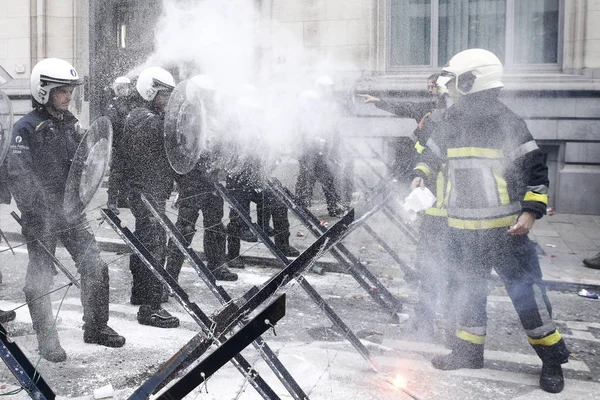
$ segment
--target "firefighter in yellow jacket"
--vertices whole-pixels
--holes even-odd
[[[503,281],[531,344],[543,363],[539,385],[544,391],[556,393],[562,391],[564,384],[561,364],[568,362],[569,352],[552,318],[551,306],[544,287],[539,262],[534,245],[527,236],[535,221],[545,215],[548,199],[548,176],[541,152],[523,120],[498,99],[502,87],[503,67],[498,58],[491,52],[481,49],[471,49],[456,54],[443,70],[438,82],[446,85],[455,102],[447,111],[426,144],[421,160],[421,167],[437,172],[446,163],[447,188],[444,200],[447,204],[449,235],[448,253],[460,282],[459,287],[458,324],[452,354],[433,357],[432,363],[435,368],[446,370],[465,368],[482,368],[487,319],[486,309],[488,280],[492,270],[496,271]]]

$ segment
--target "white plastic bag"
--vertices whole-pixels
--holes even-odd
[[[436,198],[428,188],[422,188],[418,187],[411,192],[406,198],[404,202],[404,208],[408,211],[419,212],[431,207],[435,204]]]

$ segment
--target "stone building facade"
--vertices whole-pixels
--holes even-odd
[[[453,53],[469,47],[485,47],[497,53],[505,64],[506,73],[503,100],[527,120],[528,126],[546,153],[551,179],[551,204],[557,211],[567,213],[600,214],[600,26],[600,0],[495,0],[479,1],[455,0],[254,0],[264,22],[260,26],[258,49],[259,73],[262,79],[295,68],[323,69],[335,78],[339,91],[348,98],[344,133],[348,140],[370,139],[384,152],[394,137],[407,137],[415,127],[415,121],[396,118],[353,99],[353,93],[370,93],[385,97],[402,97],[408,100],[426,100],[425,78],[439,69]],[[97,116],[106,100],[106,88],[117,73],[126,71],[152,51],[152,32],[161,11],[162,0],[22,0],[9,2],[4,0],[0,12],[0,64],[16,79],[3,89],[12,97],[16,114],[23,114],[29,107],[27,79],[32,66],[43,57],[60,57],[72,62],[86,81],[78,109],[84,121]],[[192,3],[198,0],[169,0]],[[125,44],[124,29],[130,39]]]

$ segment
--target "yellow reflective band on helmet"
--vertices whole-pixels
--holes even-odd
[[[431,170],[430,169],[426,164],[422,163],[418,163],[414,169],[415,170],[419,170],[423,172],[427,177],[428,179],[431,178],[432,174]]]
[[[506,205],[510,203],[510,200],[507,188],[507,183],[503,176],[501,171],[494,170],[492,171],[496,182],[498,194],[502,205]]]
[[[509,216],[500,218],[481,220],[468,220],[453,218],[448,218],[448,222],[449,226],[457,229],[472,230],[479,230],[496,228],[507,227],[512,225],[515,221],[516,215]]]
[[[425,214],[433,216],[447,217],[447,210],[445,209],[434,207],[432,207],[425,210]]]
[[[425,148],[423,145],[421,145],[419,141],[417,141],[414,146],[414,147],[419,154],[422,154]]]
[[[481,336],[472,334],[463,330],[457,330],[455,334],[456,336],[457,337],[463,340],[476,344],[483,345],[485,342],[485,336]]]
[[[462,148],[452,148],[447,150],[447,154],[449,158],[465,158],[469,157],[490,158],[494,159],[503,158],[503,154],[502,150],[485,148],[471,147],[466,147]]]
[[[535,339],[528,337],[529,343],[533,345],[550,346],[551,346],[559,342],[562,338],[558,330],[556,330],[551,334],[543,338],[537,339]]]
[[[546,205],[548,204],[548,195],[546,194],[541,194],[529,191],[525,193],[524,201],[533,201],[540,202]]]

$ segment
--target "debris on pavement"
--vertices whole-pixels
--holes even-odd
[[[584,297],[594,299],[598,299],[599,297],[599,295],[598,294],[594,292],[588,291],[585,289],[581,289],[578,293],[578,295]]]

